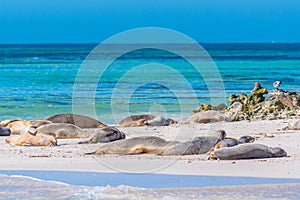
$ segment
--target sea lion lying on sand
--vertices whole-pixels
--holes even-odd
[[[47,120],[48,120],[54,123],[64,123],[76,125],[77,127],[84,128],[103,128],[108,127],[108,126],[97,120],[90,117],[76,114],[60,114],[49,117]]]
[[[283,130],[300,130],[300,121],[292,121],[290,122],[289,122],[287,127],[283,128]]]
[[[17,119],[15,120],[7,120],[1,121],[0,125],[3,127],[9,128],[11,132],[11,134],[20,134],[22,130],[26,128],[27,127],[33,126],[38,127],[42,125],[51,123],[53,123],[49,121],[44,119],[30,120]]]
[[[221,130],[219,130],[217,136],[204,136],[196,137],[191,141],[180,143],[172,147],[165,149],[166,150],[159,154],[161,155],[192,155],[203,154],[207,153],[220,141],[224,139],[226,135],[225,131]]]
[[[11,132],[10,129],[6,128],[0,127],[0,136],[10,136]]]
[[[53,136],[42,134],[37,133],[35,129],[28,127],[23,130],[22,131],[21,136],[11,136],[7,138],[6,137],[6,142],[11,145],[16,146],[55,146],[57,145],[57,141]]]
[[[217,111],[209,110],[210,111],[205,111],[196,113],[189,117],[185,123],[185,124],[198,123],[209,123],[223,121],[231,121],[231,119],[225,115]]]
[[[58,123],[52,123],[54,124],[49,124],[38,127],[36,130],[39,133],[41,133],[54,136],[56,138],[88,138],[88,140],[80,143],[88,143],[107,142],[111,142],[116,140],[125,139],[125,134],[118,130],[118,129],[110,127],[104,128],[89,128],[83,129],[76,126],[72,124]]]
[[[209,159],[217,159],[216,154],[215,156],[215,151],[218,149],[226,147],[232,147],[240,144],[249,143],[253,143],[255,140],[255,138],[251,136],[243,136],[238,139],[234,138],[226,138],[217,143],[214,148],[210,153],[210,155]]]
[[[143,114],[141,115],[132,115],[125,118],[119,122],[119,126],[123,127],[138,126],[169,126],[167,125],[178,123],[172,119],[168,118],[168,119],[165,118],[160,116],[156,116],[148,114]]]
[[[135,154],[146,153],[164,155],[182,155],[201,154],[206,153],[213,148],[216,143],[225,137],[225,131],[221,131],[219,135],[215,137],[209,136],[197,137],[192,140],[187,142],[171,141],[167,141],[159,137],[152,136],[148,136],[136,137],[128,139],[117,141],[104,145],[97,150],[90,153],[86,153],[86,155],[97,154]]]
[[[10,120],[5,127],[10,129],[12,135],[13,134],[20,134],[22,130],[26,128],[27,127],[31,126],[31,123],[29,121],[25,120],[17,119],[19,120]]]
[[[86,155],[95,154],[133,154],[146,153],[150,153],[155,154],[163,152],[165,149],[169,147],[179,143],[180,142],[174,141],[167,141],[161,138],[153,136],[142,136],[140,137],[136,137],[128,139],[117,141],[104,145],[94,152],[90,153],[86,153]]]
[[[222,160],[226,160],[247,159],[251,159],[268,158],[279,157],[283,157],[287,156],[287,155],[286,151],[281,148],[277,147],[273,148],[260,144],[254,144],[256,143],[251,144],[247,143],[249,144],[243,144],[232,147],[226,147],[215,150],[215,155],[218,159]]]

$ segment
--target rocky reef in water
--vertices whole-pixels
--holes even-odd
[[[266,88],[262,87],[260,83],[256,82],[254,85],[254,88],[249,95],[244,93],[238,94],[234,94],[230,95],[229,99],[229,106],[224,105],[226,104],[221,104],[217,106],[213,106],[209,104],[200,104],[200,107],[196,110],[193,111],[193,113],[201,112],[205,111],[212,110],[218,111],[230,117],[232,121],[251,120],[261,120],[268,119],[266,120],[281,119],[296,118],[300,116],[300,95],[295,92],[286,91],[278,88],[281,82],[277,81],[273,83],[275,89],[269,92]]]

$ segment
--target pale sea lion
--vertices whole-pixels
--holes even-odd
[[[276,157],[283,157],[287,156],[287,155],[286,151],[281,148],[277,147],[273,148],[265,146],[266,145],[251,143],[245,143],[247,144],[243,144],[232,147],[226,147],[215,150],[215,154],[218,159],[225,160],[247,159],[271,158]]]
[[[159,116],[156,116],[156,117],[150,120],[145,121],[144,123],[149,126],[169,126],[171,124],[176,124],[177,122],[175,120],[168,118],[167,119],[163,117]]]
[[[140,137],[136,137],[128,139],[117,141],[104,145],[97,150],[91,153],[86,153],[87,155],[94,154],[130,154],[147,153],[151,153],[155,154],[163,152],[165,149],[176,144],[181,143],[177,141],[167,141],[159,137],[153,136],[142,136]]]
[[[47,120],[48,120],[54,123],[63,123],[72,124],[77,126],[81,128],[103,128],[108,127],[108,126],[97,120],[90,117],[76,114],[60,114],[49,117]]]
[[[116,141],[105,145],[101,147],[97,150],[93,152],[87,154],[87,155],[94,154],[129,154],[148,153],[162,155],[184,155],[201,154],[206,153],[213,148],[216,143],[225,137],[225,131],[219,131],[220,135],[215,137],[209,136],[197,137],[192,140],[187,142],[171,141],[167,141],[161,138],[153,136],[148,136],[136,137],[124,140]]]
[[[44,119],[30,120],[17,119],[15,120],[6,120],[2,121],[1,125],[3,125],[3,127],[9,128],[11,132],[11,134],[20,134],[22,130],[26,128],[27,127],[33,126],[38,127],[42,125],[51,123],[53,122]]]
[[[51,123],[53,124],[48,124],[41,126],[36,129],[38,133],[41,133],[54,136],[54,137],[62,139],[63,138],[89,138],[88,141],[82,142],[80,143],[90,143],[105,142],[109,142],[117,140],[124,139],[125,138],[125,134],[118,130],[118,129],[110,127],[102,128],[87,128],[83,129],[76,126],[72,124],[58,123]]]
[[[11,120],[6,126],[6,128],[9,128],[11,132],[11,134],[20,134],[22,130],[26,128],[27,127],[31,126],[31,123],[30,122],[26,120],[21,120],[22,119],[18,120]]]
[[[169,118],[165,118],[160,116],[156,116],[148,114],[143,114],[139,115],[132,115],[125,118],[119,122],[119,126],[123,127],[138,126],[169,126],[167,125],[178,123],[174,120]]]
[[[287,127],[283,128],[283,130],[300,130],[300,120],[296,121],[293,121],[289,122]]]
[[[185,123],[185,124],[198,123],[209,123],[223,121],[231,121],[231,119],[225,115],[217,111],[209,110],[210,111],[205,111],[196,113],[189,117]]]
[[[37,120],[31,120],[31,122],[30,120],[31,126],[37,127],[41,127],[40,126],[48,124],[50,124],[54,123],[50,121],[45,119],[35,119]]]
[[[156,117],[153,115],[148,114],[144,114],[142,115],[132,115],[125,118],[119,122],[119,126],[125,127],[136,126],[144,126],[147,125],[143,122],[154,119]]]
[[[9,128],[6,128],[0,127],[0,136],[10,136],[11,132]]]
[[[0,126],[2,127],[6,127],[7,125],[13,121],[17,121],[15,120],[4,120],[0,122]]]
[[[37,133],[35,130],[29,127],[27,127],[22,131],[21,136],[11,136],[7,138],[6,137],[6,142],[11,145],[16,146],[55,146],[57,145],[57,141],[53,136],[42,134]]]

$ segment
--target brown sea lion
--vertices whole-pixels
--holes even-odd
[[[57,145],[57,141],[53,136],[42,134],[37,133],[36,130],[29,127],[26,127],[22,132],[20,136],[11,136],[7,138],[6,137],[6,142],[11,145],[16,146],[55,146]]]
[[[58,114],[53,116],[52,116],[47,119],[48,120],[54,123],[63,123],[72,124],[77,126],[81,128],[103,128],[108,127],[108,126],[97,120],[90,117],[76,114]]]
[[[56,138],[62,139],[63,138],[88,138],[88,140],[84,142],[79,142],[82,143],[88,143],[107,142],[111,142],[117,140],[123,139],[125,138],[125,134],[117,129],[112,127],[100,128],[87,128],[83,129],[76,126],[72,124],[60,123],[51,123],[53,124],[48,124],[41,126],[36,129],[38,133],[41,133],[54,136]]]

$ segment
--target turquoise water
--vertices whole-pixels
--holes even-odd
[[[150,112],[180,118],[179,114],[186,116],[190,115],[192,109],[196,109],[201,102],[209,103],[214,99],[219,99],[221,104],[232,93],[244,92],[249,93],[253,87],[254,82],[258,81],[270,90],[272,89],[272,83],[276,80],[282,80],[282,88],[300,92],[299,84],[300,78],[300,44],[202,44],[211,56],[221,75],[222,80],[212,80],[214,85],[224,85],[226,97],[222,97],[218,90],[213,94],[209,92],[207,87],[208,83],[193,68],[187,61],[179,56],[163,50],[153,49],[142,49],[125,54],[113,62],[106,70],[100,80],[93,72],[93,67],[97,66],[97,55],[95,55],[94,66],[91,66],[91,75],[85,77],[84,82],[77,83],[82,90],[76,95],[75,104],[89,115],[89,110],[84,107],[92,101],[98,119],[106,123],[115,123],[122,118],[130,114]],[[48,117],[54,114],[74,111],[72,106],[74,102],[73,90],[78,71],[86,57],[97,44],[46,44],[44,45],[0,45],[0,66],[1,74],[0,79],[1,83],[0,92],[0,120],[19,118],[31,119]],[[152,73],[157,63],[166,66],[177,71],[192,87],[196,95],[196,102],[194,97],[185,86],[182,79],[168,71]],[[110,59],[113,55],[122,50],[122,45],[110,45],[102,54],[106,59]],[[186,45],[175,46],[189,55],[190,59],[198,59],[197,54]],[[127,72],[131,72],[133,68],[144,64],[148,64],[147,68],[134,71],[133,78],[122,79]],[[169,82],[169,88],[156,82],[157,76]],[[97,88],[93,91],[88,91],[88,84],[97,82]],[[114,116],[111,110],[114,105],[118,113]],[[113,99],[112,95],[115,90],[118,98]],[[176,91],[183,95],[179,98]],[[202,72],[209,70],[204,67]],[[93,60],[88,63],[93,65]],[[95,97],[91,95],[95,91]]]
[[[174,175],[142,174],[91,173],[81,172],[47,171],[0,171],[0,199],[299,199],[300,195],[299,187],[300,183],[300,179],[285,179],[234,177],[193,176]]]
[[[249,93],[253,87],[254,82],[258,81],[271,91],[273,81],[278,80],[282,81],[282,88],[299,92],[300,70],[300,44],[202,44],[211,56],[221,76],[221,80],[206,78],[222,89],[223,84],[225,89],[225,97],[219,95],[223,93],[218,90],[211,93],[208,89],[209,83],[205,82],[203,77],[194,70],[190,63],[179,56],[162,50],[152,49],[143,49],[128,53],[120,57],[109,66],[101,78],[94,71],[98,64],[96,55],[94,60],[90,60],[91,70],[78,83],[80,91],[74,98],[74,84],[78,77],[78,71],[85,59],[96,44],[48,44],[46,45],[0,45],[0,68],[1,72],[0,81],[0,120],[19,118],[31,119],[47,117],[59,113],[73,112],[73,102],[89,115],[89,110],[85,110],[86,106],[92,102],[98,119],[106,123],[115,123],[120,119],[130,114],[152,112],[170,116],[180,120],[180,114],[187,116],[191,114],[191,110],[197,108],[200,102],[208,103],[216,99],[221,101],[227,98],[230,94],[243,92]],[[216,177],[161,176],[157,177],[149,175],[144,177],[137,176],[93,174],[74,174],[66,172],[62,174],[55,174],[48,172],[10,172],[0,172],[0,199],[142,199],[199,199],[286,199],[299,199],[299,181],[295,179],[263,179]],[[113,55],[122,50],[123,45],[111,45],[102,53],[108,61]],[[188,54],[190,59],[198,60],[197,53],[183,45],[177,45],[178,49]],[[192,190],[163,190],[154,188],[169,188],[171,187],[210,187]],[[242,185],[245,184],[280,184],[276,185],[245,187],[226,187],[232,185]],[[155,72],[155,68],[164,65],[177,71],[179,76],[164,68]],[[194,97],[184,85],[184,80],[189,83],[196,95],[196,103]],[[126,78],[126,73],[137,67],[146,64],[148,68],[139,68]],[[169,87],[159,84],[156,78],[160,78],[169,83]],[[96,82],[98,87],[91,91],[89,86]],[[111,109],[117,105],[117,114],[113,116]],[[204,67],[199,71],[204,73],[211,70]],[[29,177],[12,176],[13,174],[29,176]],[[206,76],[214,77],[214,74],[206,73]],[[113,93],[118,97],[114,100]],[[43,180],[33,179],[34,176]],[[182,96],[175,96],[179,92]],[[220,188],[211,188],[216,185]]]

